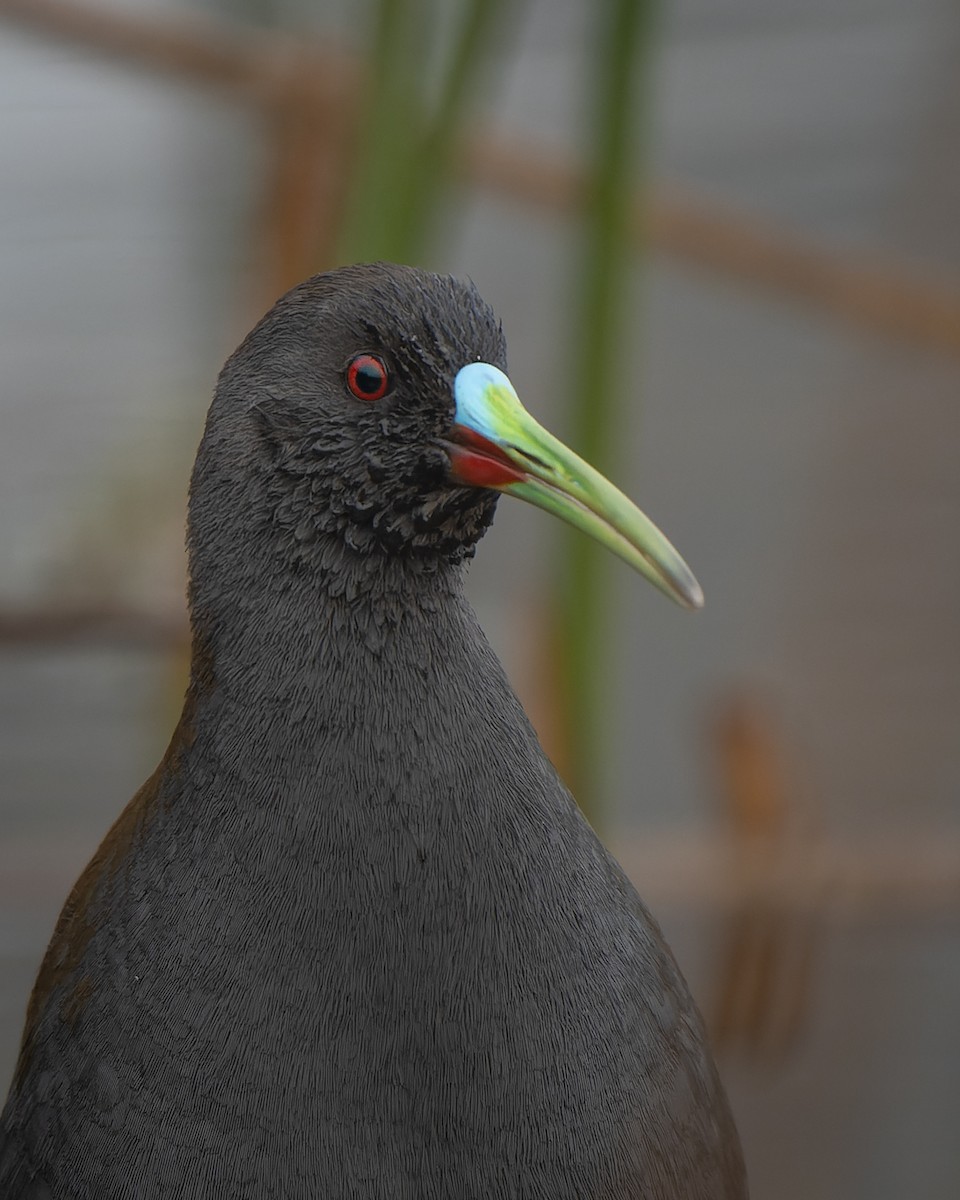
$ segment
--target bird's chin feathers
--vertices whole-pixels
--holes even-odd
[[[453,486],[448,479],[448,459],[441,447],[428,441],[362,444],[352,439],[346,430],[340,439],[328,426],[322,431],[291,427],[275,420],[267,410],[258,410],[256,418],[265,455],[266,483],[273,522],[281,536],[288,537],[298,558],[310,560],[310,546],[336,537],[350,550],[362,554],[387,554],[394,557],[436,558],[451,563],[472,557],[477,543],[492,523],[499,494],[490,490]]]

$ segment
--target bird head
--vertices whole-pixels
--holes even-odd
[[[223,480],[253,472],[267,493],[270,521],[290,536],[300,555],[309,555],[309,545],[334,538],[359,555],[410,556],[457,561],[470,554],[492,520],[499,492],[513,495],[544,508],[593,536],[679,602],[695,608],[703,601],[698,585],[673,547],[622,493],[534,421],[521,405],[505,371],[505,343],[499,322],[472,284],[389,263],[344,268],[311,278],[286,294],[255,327],[223,368],[194,477],[195,492],[207,477]]]

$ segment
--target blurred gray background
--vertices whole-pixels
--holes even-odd
[[[703,583],[708,606],[695,618],[676,609],[618,564],[610,569],[617,654],[606,709],[609,797],[603,828],[664,927],[715,1031],[757,1198],[939,1198],[960,1194],[960,633],[960,292],[960,8],[947,0],[681,0],[663,6],[651,104],[650,178],[800,257],[776,279],[660,237],[632,273],[630,335],[622,347],[622,386],[632,396],[618,427],[618,478],[679,547]],[[270,147],[249,108],[216,91],[120,65],[28,28],[0,3],[0,1040],[0,1090],[12,1070],[28,989],[65,894],[101,836],[160,755],[173,724],[180,681],[184,503],[189,467],[218,367],[266,303],[257,230]],[[472,178],[462,187],[443,268],[472,276],[504,320],[514,381],[527,406],[563,437],[566,415],[558,399],[574,272],[565,214]],[[576,158],[587,4],[542,0],[531,5],[480,121],[493,135],[563,161]],[[556,531],[544,514],[505,500],[471,571],[471,592],[483,622],[535,717],[543,703],[535,645]],[[866,302],[836,303],[804,286],[805,251],[860,275]],[[351,5],[288,6],[280,23],[350,42]],[[143,629],[109,622],[82,636],[30,616],[60,609],[94,614],[104,606],[148,615]],[[885,322],[868,315],[878,278],[918,304]],[[196,11],[164,0],[118,0],[113,11],[158,20]]]

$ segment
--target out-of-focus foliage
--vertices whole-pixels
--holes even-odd
[[[441,10],[435,0],[378,0],[372,31],[366,41],[371,47],[359,149],[341,237],[340,261],[384,260],[419,263],[428,256],[440,225],[441,211],[457,141],[471,113],[471,103],[490,74],[491,60],[510,52],[505,35],[509,21],[518,19],[524,3],[507,4],[504,0],[468,0]],[[450,24],[450,37],[439,36]]]

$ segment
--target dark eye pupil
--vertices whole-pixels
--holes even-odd
[[[383,372],[379,365],[371,362],[367,362],[357,365],[354,376],[357,388],[366,395],[371,395],[375,393],[381,388],[383,381]]]

